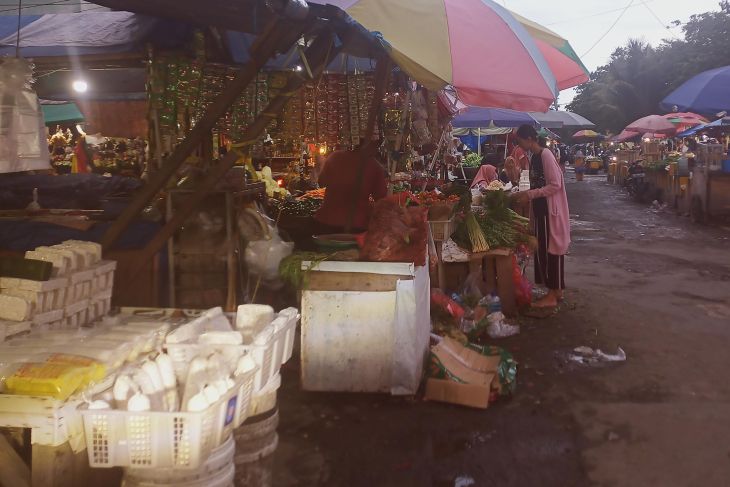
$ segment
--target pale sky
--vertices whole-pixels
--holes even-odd
[[[609,32],[608,30],[631,0],[495,0],[510,9],[549,28],[568,40],[590,71],[607,63],[612,52],[632,38],[642,39],[653,45],[659,44],[661,40],[673,36],[683,38],[681,27],[675,27],[670,23],[675,20],[685,21],[693,14],[719,10],[719,0],[634,0],[632,5]],[[559,100],[561,105],[569,102],[574,96],[573,90],[566,90],[561,93]],[[605,34],[605,38],[592,47]]]

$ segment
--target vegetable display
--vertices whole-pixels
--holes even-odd
[[[288,216],[303,217],[309,217],[313,216],[322,204],[322,200],[313,198],[303,198],[301,199],[293,199],[282,201],[273,201],[272,204],[274,211],[274,216],[279,214]]]
[[[482,160],[482,156],[476,153],[469,153],[464,159],[462,163],[462,167],[480,167]]]

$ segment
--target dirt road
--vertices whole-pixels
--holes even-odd
[[[566,263],[567,301],[558,314],[546,320],[524,320],[521,335],[495,342],[513,352],[520,364],[516,396],[482,411],[387,396],[307,393],[299,391],[296,359],[287,365],[279,398],[281,421],[273,484],[278,487],[301,486],[557,486],[730,486],[730,352],[730,229],[697,227],[684,218],[633,203],[615,187],[606,184],[603,177],[589,177],[579,183],[567,178],[574,242]],[[612,353],[621,345],[628,355],[627,362],[599,367],[581,366],[565,360],[565,353],[582,344]]]

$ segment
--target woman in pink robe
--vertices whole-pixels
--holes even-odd
[[[531,201],[531,214],[538,241],[538,249],[535,256],[535,283],[545,285],[548,289],[547,295],[532,305],[536,307],[555,307],[562,298],[562,293],[565,286],[564,279],[564,256],[567,252],[570,241],[570,232],[569,211],[563,175],[559,165],[551,151],[540,146],[536,130],[532,126],[524,125],[517,130],[517,139],[519,146],[532,154],[530,161],[530,190],[516,193],[515,197],[519,202]]]
[[[485,164],[480,167],[477,173],[470,186],[470,189],[477,188],[487,187],[490,183],[498,179],[498,175],[497,170],[495,166],[489,164]]]

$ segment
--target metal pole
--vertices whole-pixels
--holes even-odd
[[[21,18],[22,0],[18,0],[18,14],[17,23],[16,46],[16,58],[20,58],[20,48],[19,44],[20,40],[21,20]]]

